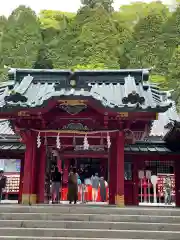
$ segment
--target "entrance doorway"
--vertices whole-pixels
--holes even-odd
[[[62,174],[62,182],[60,190],[61,200],[62,203],[67,203],[68,183],[68,178],[69,172],[71,168],[76,167],[78,175],[79,175],[81,180],[81,173],[82,169],[85,176],[85,180],[84,182],[86,186],[85,187],[85,199],[87,203],[91,203],[92,201],[92,186],[91,177],[95,175],[97,173],[99,180],[102,176],[106,182],[106,186],[105,190],[106,194],[106,202],[108,202],[108,168],[108,159],[106,158],[94,158],[86,157],[82,156],[73,158],[74,157],[68,158],[68,159],[63,156],[61,158],[56,156],[52,156],[50,157],[49,157],[47,165],[49,170],[45,174],[49,176],[47,177],[46,178],[46,197],[44,197],[48,200],[46,202],[48,203],[52,201],[51,186],[51,177],[52,171],[56,165],[57,166],[58,166]],[[81,192],[80,187],[79,185],[78,200],[80,203],[82,200],[82,190]],[[101,201],[101,195],[100,186],[98,190],[97,203]]]
[[[90,178],[97,173],[99,177],[104,177],[104,179],[108,180],[108,163],[107,159],[91,158],[76,158],[74,159],[70,159],[70,167],[74,167],[73,166],[77,168],[77,171],[81,171],[79,170],[82,169],[86,170],[86,171],[88,175],[87,177]]]

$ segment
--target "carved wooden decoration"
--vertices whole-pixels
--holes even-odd
[[[19,117],[29,117],[30,115],[31,114],[27,111],[19,111],[18,114]]]
[[[83,100],[59,100],[58,102],[60,103],[59,107],[63,110],[67,112],[72,115],[75,115],[87,108],[87,104],[86,106],[87,101]]]
[[[81,105],[86,105],[87,104],[87,100],[58,100],[58,103],[60,103],[60,105],[68,105],[72,106]]]
[[[128,112],[120,112],[118,113],[121,118],[128,118]]]
[[[83,131],[87,131],[90,129],[88,127],[80,123],[70,123],[68,124],[62,127],[64,128],[61,129],[66,130],[72,130]]]
[[[124,129],[124,134],[125,144],[130,144],[134,143],[135,140],[133,131],[132,131],[129,129]]]
[[[90,145],[88,150],[90,151],[101,152],[105,151],[105,148],[103,146],[97,145]],[[80,145],[76,145],[74,149],[74,151],[86,151],[84,148],[84,146]]]
[[[88,105],[60,105],[60,108],[68,113],[72,115],[75,115],[79,113],[88,107],[86,106]]]

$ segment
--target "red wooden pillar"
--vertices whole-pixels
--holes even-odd
[[[62,160],[59,158],[57,158],[57,166],[60,173],[62,170]]]
[[[112,144],[110,152],[109,167],[110,176],[109,183],[109,204],[115,204],[119,206],[124,206],[124,137],[123,132],[118,132],[116,138],[114,139],[112,139]]]
[[[40,203],[44,203],[45,191],[45,176],[46,172],[45,174],[46,162],[46,147],[43,143],[43,145],[41,145],[40,149],[38,149],[39,154],[38,155],[38,161],[37,165],[38,169],[37,174],[38,174],[37,179],[37,202]]]
[[[22,196],[22,203],[25,204],[33,204],[37,202],[36,187],[36,172],[37,168],[36,163],[36,153],[37,149],[36,142],[36,137],[34,134],[30,133],[29,132],[28,137],[26,144],[26,149],[24,163],[24,175],[23,179]]]
[[[135,156],[133,159],[133,205],[138,205],[139,203],[138,195],[139,193],[139,184],[138,171],[140,168],[140,161],[138,161],[138,156]]]
[[[120,206],[124,206],[124,136],[123,132],[118,132],[117,137],[116,154],[116,169],[117,173],[116,186],[116,195],[115,200],[116,205]]]
[[[180,179],[179,175],[180,163],[179,159],[177,159],[174,161],[175,169],[175,186],[176,202],[176,206],[179,207],[180,207]]]
[[[111,147],[109,151],[109,160],[108,158],[109,164],[108,164],[109,166],[109,170],[108,168],[109,174],[109,203],[110,205],[114,205],[115,203],[116,186],[117,171],[116,170],[116,140],[117,139],[113,138],[111,140]]]

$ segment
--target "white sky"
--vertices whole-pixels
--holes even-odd
[[[80,0],[48,0],[44,1],[40,0],[4,0],[0,7],[0,15],[4,15],[8,16],[12,11],[13,10],[20,5],[26,5],[30,7],[38,13],[40,10],[45,9],[58,10],[70,12],[76,12],[77,10],[80,6]],[[120,5],[138,1],[139,0],[114,0],[115,4],[115,8],[118,9]],[[162,1],[168,4],[169,4],[175,1],[176,0],[164,0]],[[143,0],[141,1],[149,2],[152,0]]]

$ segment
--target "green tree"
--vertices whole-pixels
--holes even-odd
[[[175,90],[174,91],[172,95],[176,103],[177,108],[180,112],[180,86],[179,82],[180,76],[180,46],[178,46],[175,50],[173,55],[168,65],[168,73],[167,77],[168,79],[168,83],[169,89]]]
[[[59,11],[49,10],[44,10],[40,12],[39,17],[40,22],[41,26],[42,36],[45,43],[47,43],[51,42],[54,38],[58,38],[58,36],[60,33],[62,31],[67,28],[68,24],[74,20],[75,14],[73,13],[68,13]]]
[[[39,49],[42,43],[42,39],[41,35],[39,22],[35,14],[31,9],[24,6],[21,6],[14,10],[8,19],[7,23],[4,29],[4,33],[3,34],[1,43],[2,43],[0,54],[2,56],[2,60],[1,65],[7,65],[11,67],[30,68],[32,67],[36,60]]]
[[[53,69],[53,65],[52,61],[49,56],[49,52],[46,46],[44,45],[42,46],[41,46],[39,50],[37,59],[34,65],[33,64],[33,68],[38,69]]]
[[[94,70],[92,69],[96,70],[100,70],[105,69],[105,68],[104,64],[95,64],[97,65],[91,64],[87,64],[89,65],[80,65],[74,66],[71,68],[73,71],[78,70],[87,70],[85,69]]]
[[[77,64],[83,65],[94,64],[92,65],[100,64],[104,64],[105,67],[114,68],[119,68],[118,55],[118,38],[119,34],[115,24],[111,16],[102,6],[95,8],[84,8],[79,11],[72,24],[69,25],[65,30],[60,33],[58,43],[55,38],[53,43],[52,41],[50,46],[52,55],[53,63],[55,67],[69,67],[79,65]]]
[[[168,82],[166,77],[161,75],[154,75],[156,74],[150,76],[150,81],[153,83],[159,84],[157,85],[161,88],[159,89],[165,90],[165,91],[169,89]]]
[[[1,53],[2,43],[2,38],[4,31],[4,29],[7,23],[7,19],[3,16],[0,16],[0,51]],[[6,76],[6,72],[2,65],[2,62],[3,58],[0,54],[0,81],[2,80],[3,82],[3,80]]]
[[[3,34],[4,29],[7,23],[7,20],[5,16],[0,16],[0,40],[1,42],[1,38]]]
[[[132,39],[129,39],[126,44],[126,58],[128,59],[129,63],[129,67],[135,68],[154,67],[156,68],[158,60],[159,49],[160,49],[162,44],[160,36],[162,33],[162,26],[165,21],[168,17],[161,14],[163,13],[157,12],[153,12],[148,15],[140,20],[139,21],[134,28],[134,31],[132,35]]]
[[[113,6],[114,0],[81,0],[81,3],[85,6],[87,6],[91,8],[103,7],[105,9],[109,12],[113,11]]]
[[[64,29],[65,26],[66,28],[66,22],[73,20],[76,14],[74,13],[63,12],[59,11],[49,10],[44,10],[40,11],[39,17],[41,25],[41,26],[43,29],[54,28],[58,30]]]
[[[167,15],[167,14],[169,11],[167,6],[161,3],[163,2],[159,1],[158,1],[147,3],[140,1],[135,2],[130,4],[120,6],[120,7],[119,11],[114,13],[118,17],[121,22],[123,21],[127,26],[133,29],[136,24],[140,21],[140,19],[144,18],[153,12],[157,12],[162,14],[160,15]]]
[[[161,74],[166,75],[167,71],[168,68],[167,68],[169,61],[170,61],[175,50],[180,43],[180,37],[179,39],[180,33],[180,7],[178,7],[167,20],[163,25],[162,28],[162,33],[160,37],[161,39],[161,45],[159,53],[159,59],[157,68]]]

